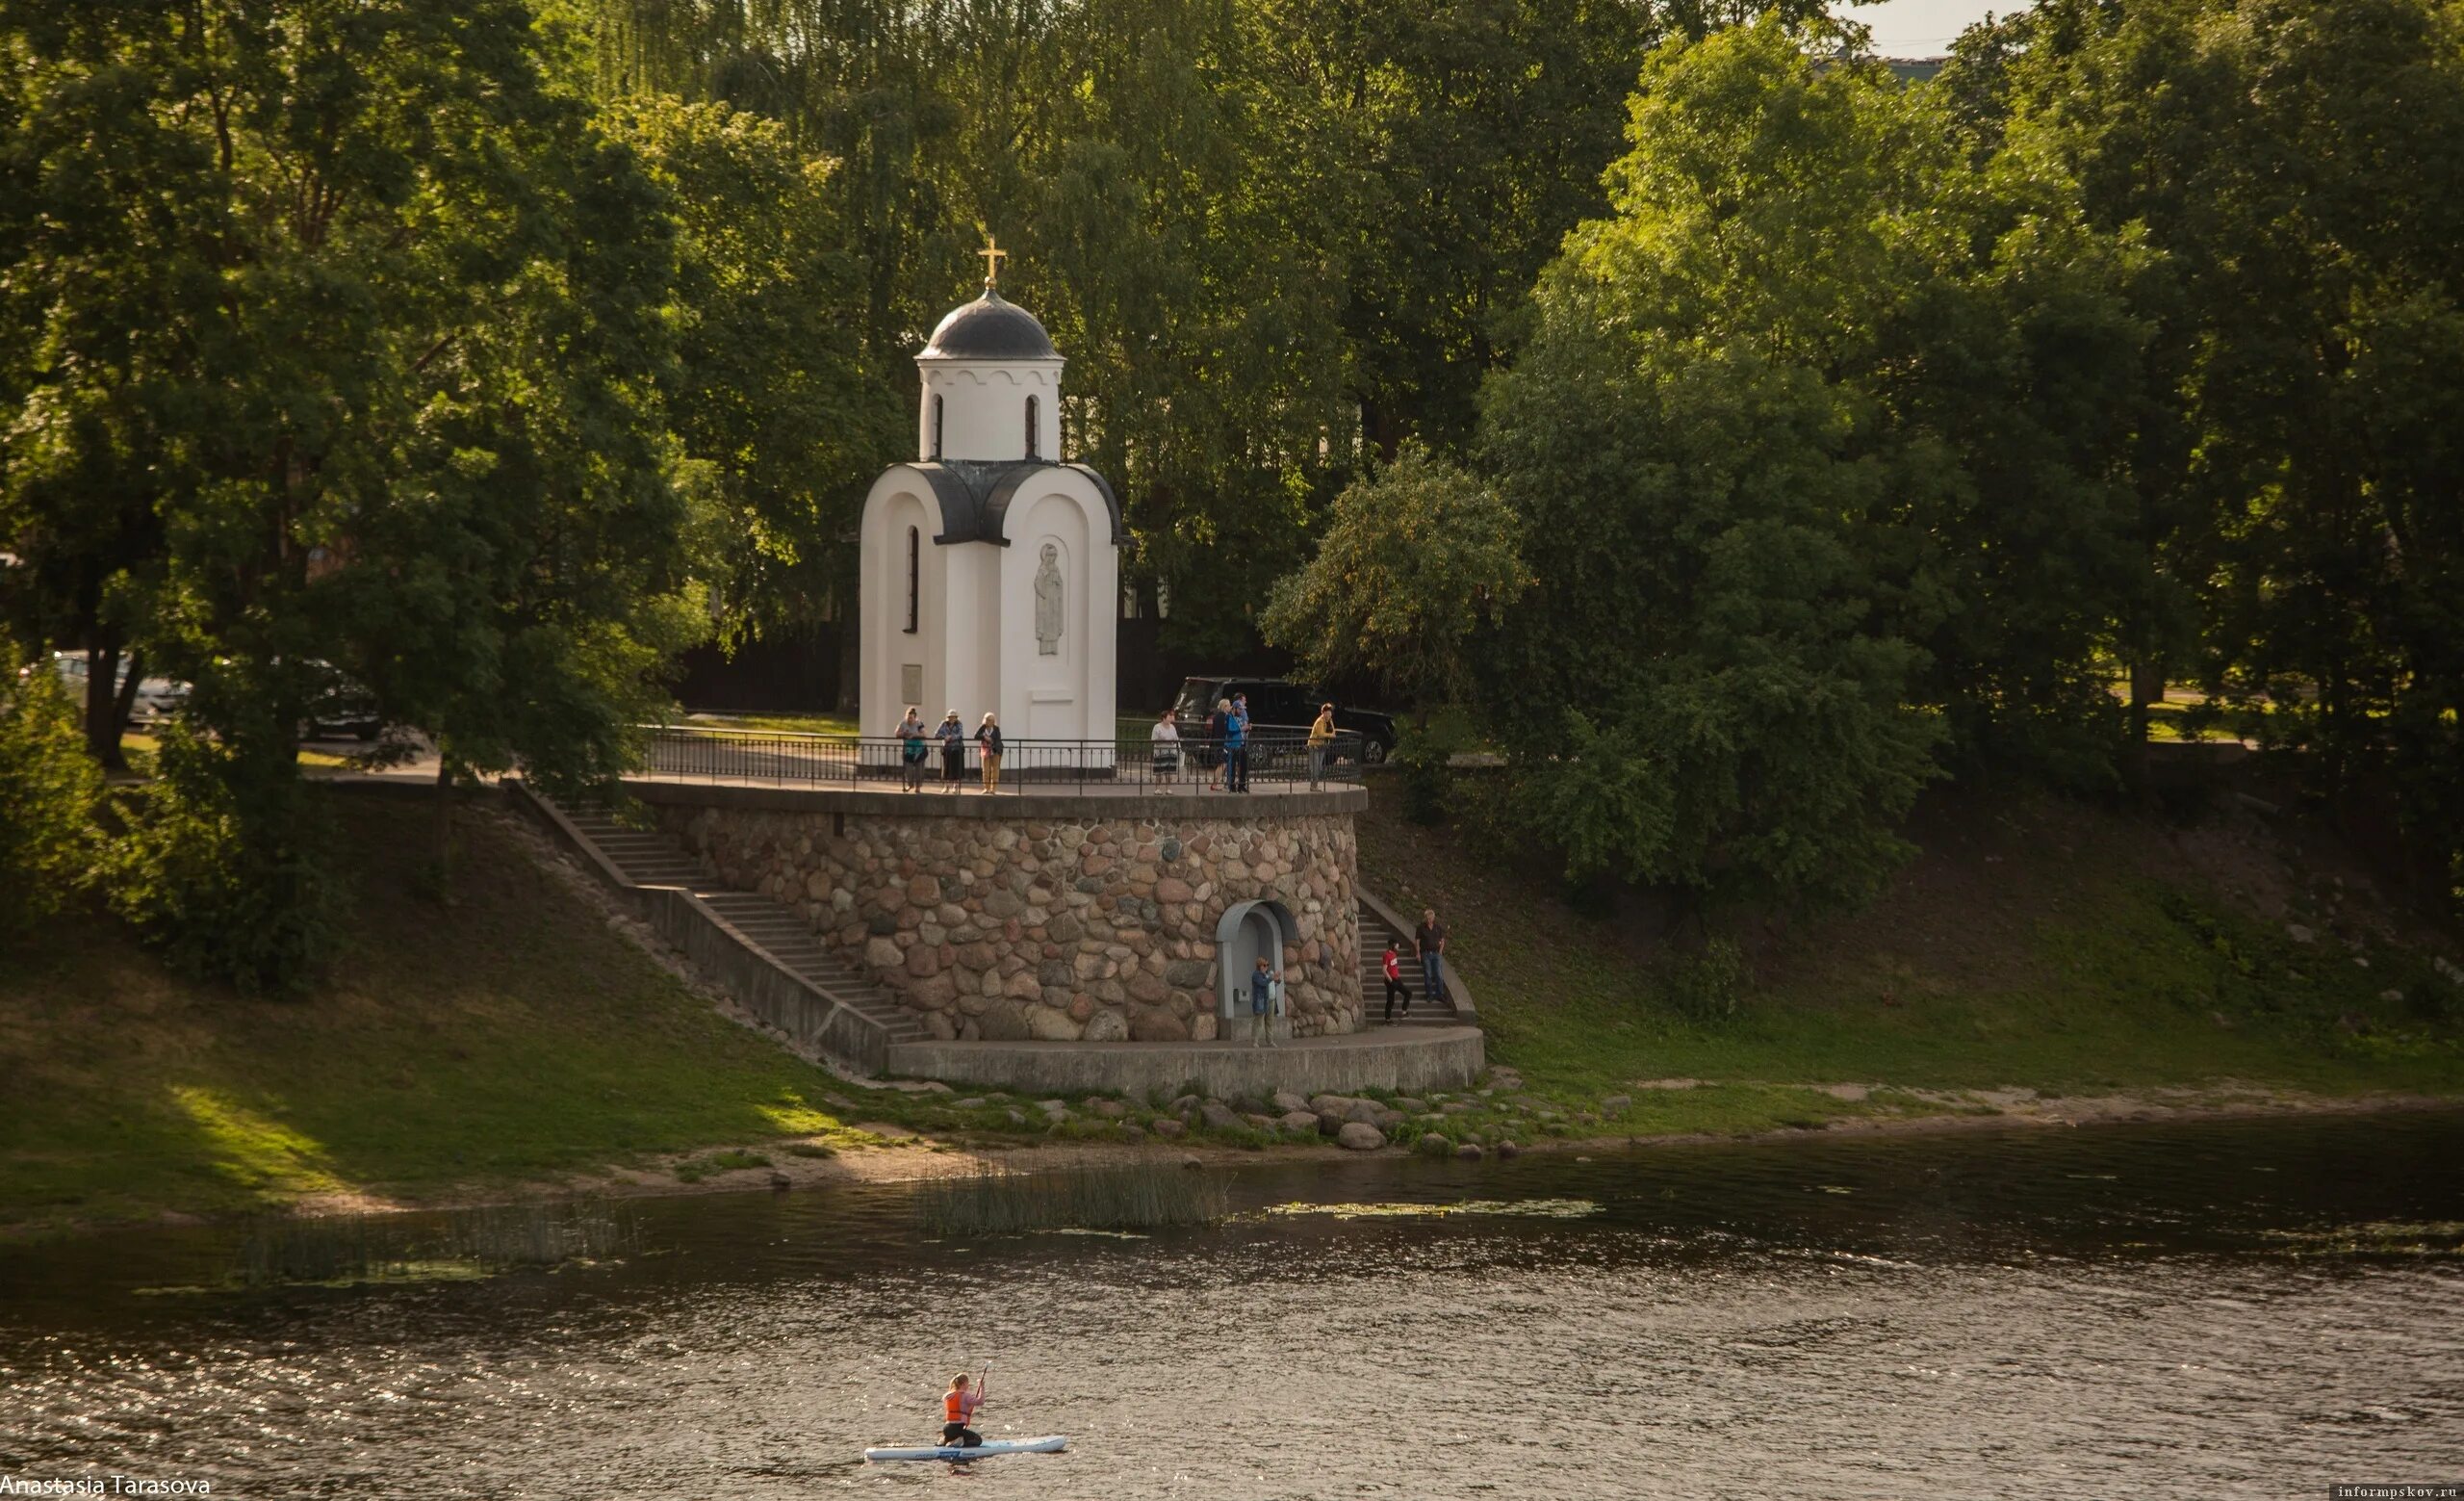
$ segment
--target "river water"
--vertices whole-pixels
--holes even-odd
[[[2322,1497],[2335,1482],[2464,1481],[2464,1121],[2449,1114],[1784,1141],[1472,1164],[1371,1159],[1232,1173],[1232,1223],[1145,1236],[927,1237],[904,1187],[704,1197],[640,1204],[636,1246],[617,1263],[417,1285],[138,1295],[228,1267],[231,1231],[152,1232],[0,1252],[0,1476],[211,1480],[218,1497],[761,1497],[841,1494],[1001,1497]],[[947,1374],[991,1361],[990,1436],[1067,1433],[1069,1452],[949,1464],[864,1465],[865,1444],[930,1441]],[[1387,1205],[1362,1218],[1292,1206]]]

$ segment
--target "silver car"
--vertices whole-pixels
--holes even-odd
[[[188,686],[167,677],[149,676],[140,680],[131,711],[131,723],[155,724],[178,712],[189,693]],[[86,654],[75,652],[54,652],[53,668],[73,698],[82,705],[88,688],[90,667]],[[127,681],[127,662],[121,659],[116,688],[124,688]]]

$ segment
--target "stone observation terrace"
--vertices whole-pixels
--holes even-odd
[[[645,773],[623,784],[642,812],[622,823],[603,810],[559,808],[516,786],[514,795],[735,998],[800,1050],[857,1070],[1019,1088],[1111,1089],[1141,1094],[1186,1084],[1318,1091],[1440,1088],[1468,1081],[1483,1065],[1480,1031],[1458,983],[1438,1016],[1420,1006],[1410,1025],[1374,1024],[1375,960],[1385,941],[1410,924],[1357,888],[1353,819],[1367,805],[1354,743],[1322,764],[1314,790],[1305,745],[1270,738],[1252,750],[1248,793],[1209,790],[1218,748],[1191,743],[1163,774],[1143,742],[1012,742],[997,793],[984,792],[972,754],[948,784],[938,744],[930,747],[922,790],[909,790],[900,742],[843,737],[725,734],[658,731]],[[1245,981],[1259,955],[1284,976],[1283,1014],[1270,1022],[1273,1048],[1258,1048]]]

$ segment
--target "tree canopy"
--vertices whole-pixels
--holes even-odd
[[[1467,710],[1510,759],[1524,825],[1569,867],[1727,901],[1853,902],[1900,859],[1899,820],[1930,779],[2015,773],[2099,790],[2132,786],[2168,684],[2297,762],[2322,799],[2390,809],[2427,890],[2464,893],[2463,225],[2446,186],[2464,158],[2464,0],[2056,0],[1971,31],[1932,84],[1903,85],[1826,9],[1628,0],[269,0],[0,2],[0,612],[25,650],[85,653],[87,746],[108,763],[141,671],[194,685],[116,856],[125,908],[154,930],[248,930],[217,963],[240,982],[285,985],[319,950],[317,837],[296,790],[300,719],[342,678],[440,748],[443,777],[513,767],[570,790],[620,772],[681,647],[843,619],[860,496],[911,442],[915,347],[972,284],[985,230],[1015,249],[1005,282],[1069,354],[1064,446],[1115,480],[1132,543],[1123,572],[1184,656],[1282,642],[1312,668]]]

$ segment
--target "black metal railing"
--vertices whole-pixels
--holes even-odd
[[[1306,727],[1253,726],[1241,745],[1197,736],[1159,744],[1142,733],[1105,740],[1004,739],[997,783],[1004,789],[1084,786],[1190,792],[1357,785],[1365,744],[1358,732],[1338,732],[1332,741],[1313,751]],[[986,786],[984,749],[969,737],[955,745],[931,737],[915,745],[902,738],[688,727],[645,727],[648,752],[644,775],[663,780],[745,782],[801,786],[830,785],[980,790]]]

